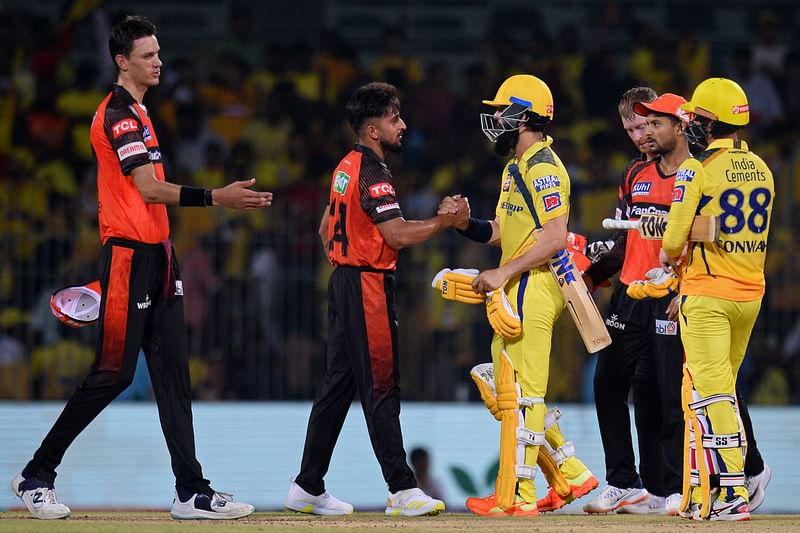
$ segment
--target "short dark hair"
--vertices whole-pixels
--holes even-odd
[[[119,53],[129,58],[132,51],[134,42],[139,38],[156,35],[156,27],[150,20],[142,16],[134,16],[128,15],[125,19],[117,24],[112,28],[109,40],[109,50],[112,61],[116,64],[115,58]]]
[[[391,84],[380,82],[371,82],[357,89],[346,103],[346,110],[350,124],[355,133],[358,134],[367,119],[381,117],[391,110],[399,110],[400,106],[397,88]]]
[[[621,117],[628,120],[633,120],[636,115],[634,111],[634,107],[636,103],[651,103],[657,99],[658,95],[651,87],[637,86],[626,91],[622,96],[618,105],[618,112]]]

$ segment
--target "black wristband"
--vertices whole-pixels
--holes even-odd
[[[213,202],[212,189],[205,189],[205,205],[208,206],[214,206]]]
[[[464,236],[474,241],[482,243],[487,243],[492,238],[493,230],[490,220],[484,220],[471,217],[469,220],[469,226],[464,230],[457,229],[457,231]]]
[[[182,186],[180,190],[179,205],[181,206],[198,207],[202,207],[206,206],[206,189],[198,187],[186,186]]]

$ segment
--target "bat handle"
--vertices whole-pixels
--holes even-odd
[[[608,218],[604,218],[602,222],[602,227],[605,229],[637,229],[639,226],[639,221],[620,220]]]

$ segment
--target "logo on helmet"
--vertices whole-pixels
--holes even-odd
[[[746,104],[742,105],[736,105],[732,107],[732,113],[735,114],[748,113],[749,111],[749,104]]]

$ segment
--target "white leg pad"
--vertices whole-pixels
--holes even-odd
[[[562,417],[562,413],[558,407],[554,407],[547,412],[545,416],[544,423],[545,431],[546,431],[555,424],[557,424],[558,420]]]
[[[516,475],[518,479],[525,479],[534,480],[536,476],[537,470],[537,466],[531,466],[523,464],[516,464]]]
[[[734,396],[727,394],[716,394],[705,398],[701,397],[697,391],[692,390],[693,401],[689,404],[689,408],[694,410],[703,433],[701,436],[703,451],[709,475],[718,475],[720,480],[720,486],[738,486],[744,484],[744,474],[740,472],[721,472],[718,455],[711,450],[726,448],[741,448],[743,455],[747,446],[741,421],[738,416],[738,407]],[[739,422],[740,432],[732,434],[713,434],[709,432],[709,422],[706,409],[709,405],[719,402],[729,402],[734,405]],[[694,428],[690,426],[690,485],[695,486],[700,486],[697,450],[697,443]]]

